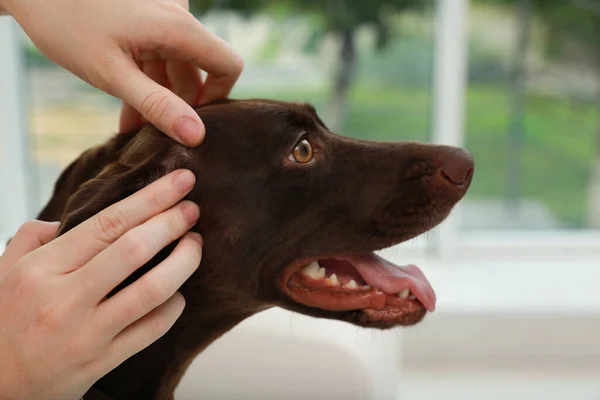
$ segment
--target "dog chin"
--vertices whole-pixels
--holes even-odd
[[[294,302],[281,306],[288,310],[312,317],[340,321],[364,328],[384,330],[401,327],[407,327],[415,325],[419,323],[425,318],[427,311],[422,305],[416,307],[411,311],[404,309],[399,309],[391,308],[380,310],[369,309],[338,312],[306,306]]]

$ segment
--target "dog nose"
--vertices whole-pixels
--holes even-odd
[[[464,149],[456,148],[446,152],[441,158],[440,174],[444,180],[453,185],[466,188],[470,183],[472,179],[474,168],[474,163],[472,155]]]

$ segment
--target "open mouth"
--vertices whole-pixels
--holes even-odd
[[[360,255],[325,258],[305,263],[294,263],[283,272],[281,285],[286,295],[296,302],[306,306],[334,312],[355,311],[363,311],[360,319],[363,324],[411,325],[421,320],[427,310],[431,312],[435,310],[436,297],[433,289],[420,269],[416,265],[398,266],[372,253]]]

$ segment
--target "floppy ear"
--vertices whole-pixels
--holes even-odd
[[[94,147],[85,151],[63,171],[55,184],[52,196],[48,203],[36,218],[46,221],[60,221],[63,215],[69,199],[79,188],[83,183],[93,178],[109,163],[117,160],[120,156],[120,150],[124,148],[136,135],[116,135],[106,143],[100,146]]]
[[[117,157],[112,149],[129,141],[132,138],[121,137],[119,138],[113,138],[110,142],[103,146],[99,146],[85,151],[74,161],[69,164],[62,172],[56,182],[54,188],[51,198],[42,210],[37,217],[38,220],[50,222],[61,221],[70,197],[76,192],[81,184],[94,177],[105,164],[112,158]]]
[[[100,172],[88,180],[80,184],[75,192],[70,197],[63,213],[59,230],[59,235],[67,231],[113,204],[129,196],[163,176],[179,168],[188,168],[189,160],[183,146],[170,139],[154,128],[148,128],[140,132],[123,147],[107,146],[110,150],[111,156],[104,157]]]
[[[77,189],[70,197],[61,219],[58,235],[61,235],[115,203],[127,197],[165,175],[177,169],[183,168],[192,169],[191,158],[186,148],[167,137],[155,128],[149,128],[141,131],[123,147],[104,146],[108,155],[100,161],[106,163],[100,166],[100,171],[90,179],[80,184]],[[109,297],[137,279],[152,267],[168,256],[176,244],[175,241],[160,252],[142,267],[138,269],[108,294]]]
[[[138,168],[124,165],[119,162],[113,162],[102,169],[102,171],[94,178],[82,184],[74,194],[70,197],[61,220],[61,224],[59,230],[59,236],[84,221],[113,204],[127,197],[153,181],[150,178],[156,175],[156,172],[146,166]]]
[[[96,149],[90,149],[84,153],[74,161],[62,172],[55,184],[53,193],[49,201],[43,209],[38,215],[37,219],[50,222],[60,220],[69,198],[77,189],[81,183],[88,179],[93,174],[92,165],[102,165],[97,159],[101,157]]]

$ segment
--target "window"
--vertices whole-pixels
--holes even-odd
[[[513,367],[531,355],[522,379],[553,357],[546,378],[577,372],[587,351],[593,346],[600,308],[600,295],[595,283],[600,281],[600,51],[600,2],[593,0],[558,2],[527,0],[434,0],[417,2],[418,8],[380,9],[375,23],[353,25],[352,35],[337,34],[322,11],[278,6],[261,10],[230,9],[235,2],[222,2],[224,9],[196,10],[204,23],[242,52],[247,65],[232,97],[265,97],[313,102],[327,124],[345,135],[374,140],[419,140],[466,146],[477,161],[474,180],[468,195],[448,220],[431,233],[385,252],[400,263],[419,261],[438,293],[439,311],[418,328],[406,331],[402,336],[408,399],[427,398],[426,389],[418,389],[419,378],[426,381],[449,365],[464,365],[467,376],[480,367],[496,379],[499,364]],[[48,197],[59,171],[84,149],[105,140],[116,131],[120,102],[81,82],[40,55],[9,18],[0,18],[0,52],[10,62],[0,63],[0,180],[12,195],[0,197],[0,233],[7,237],[26,218],[33,216]],[[378,2],[341,2],[351,17]],[[446,398],[462,398],[458,389],[448,387]],[[548,394],[548,381],[538,386]],[[594,351],[587,360],[598,361]]]

